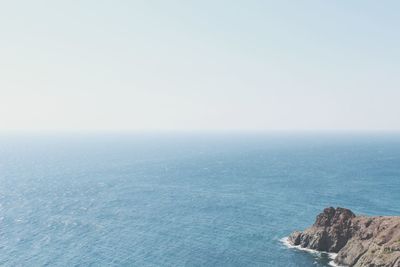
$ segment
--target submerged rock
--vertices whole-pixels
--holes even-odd
[[[338,253],[334,263],[341,265],[360,267],[400,267],[400,217],[392,216],[380,216],[378,217],[356,216],[350,209],[329,207],[325,209],[322,213],[318,215],[313,226],[301,232],[297,231],[293,233],[289,236],[288,241],[293,245],[298,245],[302,247],[321,251]]]

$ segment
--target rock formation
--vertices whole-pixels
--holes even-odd
[[[325,209],[322,213],[317,216],[316,221],[314,225],[302,232],[297,231],[290,235],[288,241],[293,245],[298,245],[304,248],[314,249],[320,251],[337,253],[335,260],[336,264],[347,266],[364,267],[400,267],[400,217],[390,216],[369,217],[367,216],[357,216],[348,209],[331,207]]]

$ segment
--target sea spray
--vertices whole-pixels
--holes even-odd
[[[285,247],[292,249],[294,249],[307,252],[312,254],[315,255],[321,256],[323,254],[328,255],[331,261],[329,263],[330,266],[337,267],[344,267],[346,266],[338,265],[334,262],[334,261],[337,255],[337,253],[332,253],[319,251],[312,249],[302,247],[299,245],[294,245],[289,242],[289,237],[284,237],[280,239],[280,240]]]

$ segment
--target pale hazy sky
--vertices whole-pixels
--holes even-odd
[[[0,131],[17,130],[39,131],[44,130],[251,130],[400,130],[400,1],[342,0],[332,1],[314,0],[234,1],[230,0],[168,1],[77,0],[51,1],[1,1],[0,13]]]

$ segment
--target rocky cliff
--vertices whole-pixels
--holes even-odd
[[[335,259],[336,264],[347,266],[364,267],[400,267],[400,217],[378,216],[380,217],[357,216],[351,211],[347,209],[330,207],[325,209],[322,213],[318,215],[314,224],[309,228],[301,232],[297,231],[290,235],[288,241],[293,245],[298,245],[302,247],[321,251],[338,253]]]

